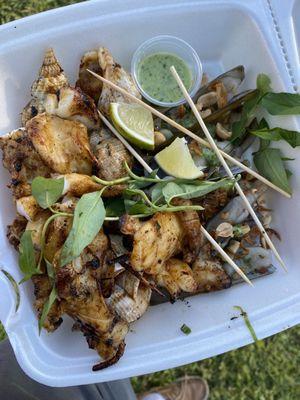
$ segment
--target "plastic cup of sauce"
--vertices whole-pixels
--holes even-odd
[[[154,104],[164,107],[176,106],[184,103],[185,100],[175,80],[170,71],[170,68],[173,64],[192,98],[201,85],[202,73],[202,64],[195,50],[187,43],[183,40],[173,36],[166,35],[162,35],[150,39],[140,45],[134,54],[131,65],[131,71],[135,82],[144,98]]]

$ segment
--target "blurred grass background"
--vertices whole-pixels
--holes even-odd
[[[185,366],[131,379],[136,392],[142,392],[158,385],[165,385],[186,374],[198,375],[207,379],[210,387],[212,400],[300,400],[300,328],[296,327],[265,340],[262,346],[252,345],[212,358]],[[78,1],[54,0],[0,0],[0,24],[4,23],[21,17],[64,5],[76,3]],[[0,324],[0,341],[5,337],[5,332]],[[104,44],[109,47],[109,43]]]

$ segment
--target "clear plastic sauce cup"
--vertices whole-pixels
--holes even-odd
[[[133,78],[143,97],[152,103],[164,107],[170,107],[179,105],[184,103],[185,101],[184,97],[181,98],[173,102],[167,102],[161,101],[153,97],[146,92],[139,81],[139,69],[140,63],[147,57],[159,53],[165,53],[177,56],[179,59],[183,60],[189,69],[191,74],[191,85],[189,89],[189,93],[192,97],[195,95],[201,84],[202,74],[202,65],[198,55],[194,49],[187,43],[183,40],[173,36],[167,35],[160,35],[146,41],[138,47],[133,56],[131,66],[131,70]]]

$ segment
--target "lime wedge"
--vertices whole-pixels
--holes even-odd
[[[184,138],[176,138],[170,145],[156,155],[155,159],[159,166],[163,169],[165,173],[174,177],[184,179],[195,179],[200,177],[204,175],[202,171],[196,167]]]
[[[110,103],[110,113],[113,123],[116,128],[126,139],[140,148],[148,150],[154,150],[154,125],[151,112],[136,104],[116,103]]]

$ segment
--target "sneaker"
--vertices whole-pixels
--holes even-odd
[[[207,400],[209,396],[209,388],[207,382],[203,379],[199,377],[193,376],[186,376],[183,378],[177,379],[175,382],[165,387],[157,387],[146,393],[138,396],[138,400],[143,400],[147,396],[151,394],[159,394],[166,400]]]

